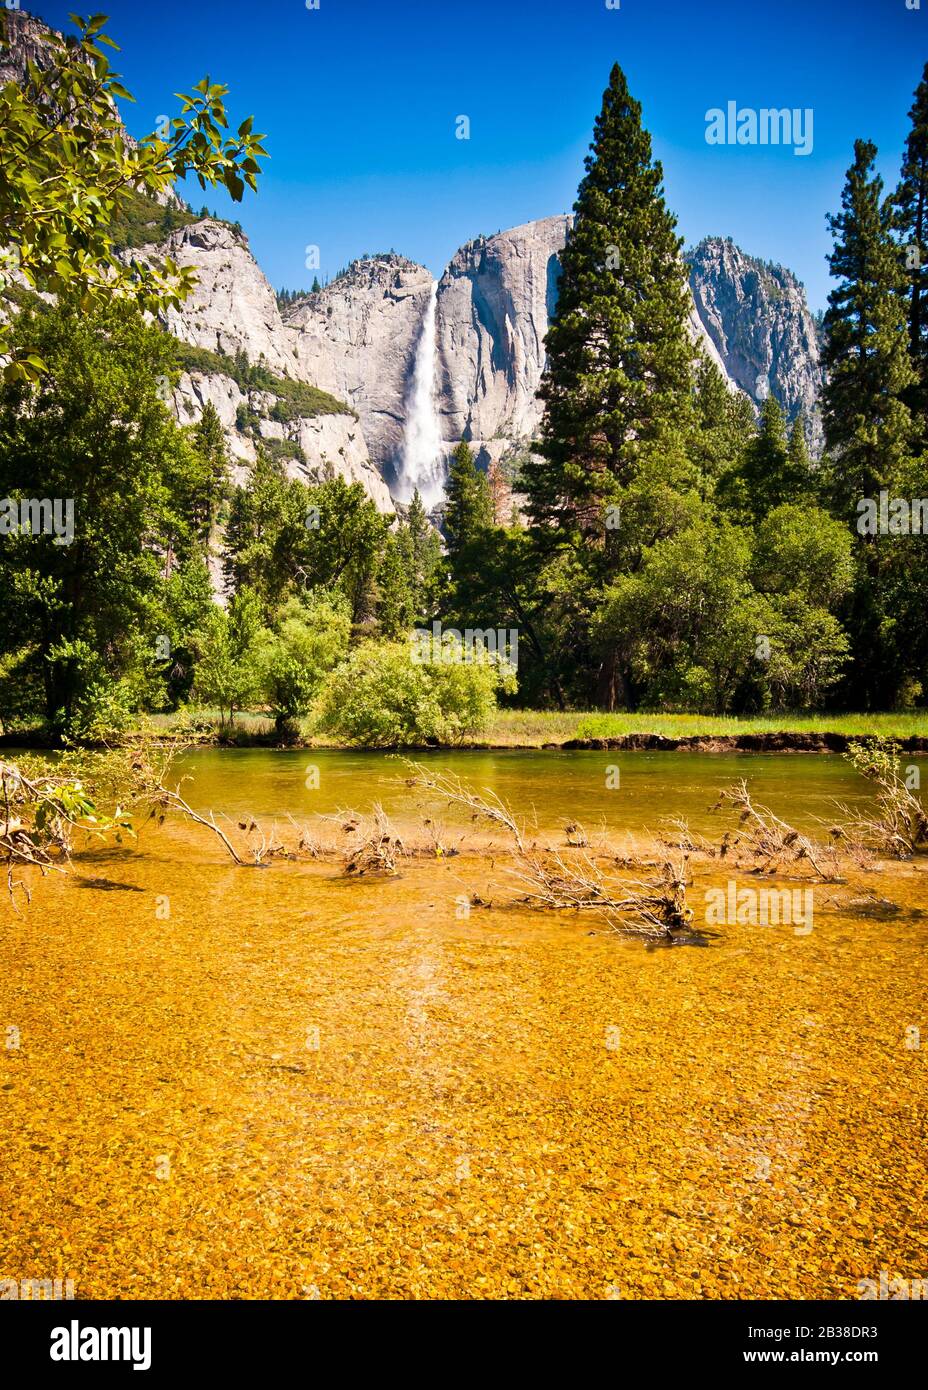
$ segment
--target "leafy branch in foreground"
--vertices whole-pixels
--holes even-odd
[[[44,40],[42,65],[28,60],[22,83],[10,82],[0,88],[0,247],[9,268],[32,289],[57,293],[75,291],[84,310],[113,297],[131,298],[153,315],[180,304],[196,283],[193,268],[180,269],[169,257],[159,267],[121,256],[114,243],[113,224],[140,192],[153,197],[171,193],[176,181],[192,174],[202,187],[223,185],[235,202],[241,201],[246,185],[255,191],[264,149],[249,117],[229,136],[224,100],[229,88],[203,78],[190,93],[178,93],[182,112],[137,143],[126,135],[115,100],[132,100],[100,46],[119,48],[103,30],[107,17],[98,15],[86,21],[72,15],[79,36],[66,39],[50,30]],[[7,330],[0,324],[0,358],[8,358],[2,369],[7,380],[35,380],[46,364],[33,352],[22,349],[10,357]],[[0,51],[7,46],[18,20],[0,10]]]
[[[38,868],[43,876],[50,871],[63,871],[70,862],[80,835],[99,841],[135,834],[133,823],[141,811],[162,822],[168,811],[175,811],[216,834],[236,864],[247,865],[211,812],[207,818],[193,809],[180,793],[180,783],[172,789],[166,782],[174,759],[189,746],[181,734],[156,746],[109,749],[95,753],[67,751],[54,766],[36,758],[20,763],[0,762],[0,858],[6,862],[8,894],[15,907],[17,890],[30,902],[31,894],[27,881],[16,876],[17,869]],[[261,863],[261,855],[253,854],[253,863]],[[102,809],[106,804],[115,807],[110,812]]]
[[[59,773],[39,772],[29,775],[14,763],[2,762],[0,768],[0,852],[6,863],[8,893],[14,904],[18,888],[30,902],[31,895],[27,882],[15,876],[17,867],[34,866],[44,875],[51,870],[61,870],[61,862],[70,860],[76,835],[80,833],[100,839],[112,834],[118,838],[124,832],[132,833],[130,817],[120,805],[109,815],[100,811],[91,791],[80,778],[65,770]]]

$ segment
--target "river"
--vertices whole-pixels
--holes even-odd
[[[839,883],[815,883],[813,929],[737,924],[717,926],[704,948],[653,949],[578,913],[533,911],[521,904],[501,833],[472,825],[465,813],[423,802],[399,759],[356,752],[195,751],[186,758],[190,804],[265,825],[339,814],[331,835],[379,800],[404,838],[428,817],[442,854],[401,860],[396,876],[349,879],[332,859],[237,868],[210,832],[177,819],[142,829],[138,842],[81,853],[69,872],[34,883],[30,907],[0,909],[0,1173],[0,1279],[72,1278],[78,1298],[641,1298],[857,1298],[859,1280],[924,1276],[928,1261],[925,1221],[928,885],[922,863],[895,865]],[[564,844],[563,825],[582,823],[591,840],[629,844],[675,814],[718,843],[726,820],[710,810],[720,789],[747,776],[755,797],[807,832],[868,789],[840,757],[542,751],[431,753],[423,760],[507,798],[542,843]],[[710,888],[757,881],[715,860],[695,868],[690,897],[698,919]]]

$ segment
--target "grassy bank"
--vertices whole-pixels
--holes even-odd
[[[791,715],[736,717],[690,714],[668,715],[651,714],[577,714],[577,737],[594,739],[616,737],[636,733],[649,733],[671,738],[726,736],[788,732],[844,735],[849,737],[881,735],[902,738],[928,735],[928,711],[915,711],[906,713]]]
[[[734,738],[742,735],[783,734],[816,734],[860,737],[881,735],[904,739],[928,736],[928,711],[878,714],[792,715],[733,717],[692,714],[646,714],[511,710],[499,710],[487,732],[465,740],[464,746],[487,746],[495,748],[537,748],[547,745],[560,745],[576,739],[589,740],[621,738],[628,735],[655,735],[669,739],[708,738]],[[255,713],[237,714],[234,729],[221,731],[218,711],[203,710],[197,718],[207,729],[205,736],[243,745],[274,741],[274,721]],[[337,741],[311,735],[309,721],[303,721],[303,742],[312,747],[338,747]],[[155,729],[169,729],[177,724],[178,716],[160,715],[149,721]]]
[[[566,745],[576,741],[629,740],[629,746],[644,746],[643,739],[705,740],[707,748],[721,747],[729,741],[771,736],[770,751],[790,751],[790,736],[795,735],[794,749],[813,751],[816,735],[834,739],[882,736],[901,740],[928,739],[928,711],[872,714],[796,715],[734,717],[693,714],[643,714],[501,709],[485,732],[464,739],[462,747],[527,749]],[[134,732],[160,735],[179,728],[189,728],[193,719],[195,741],[233,746],[277,746],[273,720],[258,712],[237,713],[233,727],[222,726],[218,710],[204,708],[195,712],[146,716]],[[48,747],[47,735],[39,728],[2,730],[0,743],[10,747]],[[309,719],[302,721],[299,747],[334,748],[346,746],[335,738],[313,735]]]

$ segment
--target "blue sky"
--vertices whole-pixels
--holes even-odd
[[[913,11],[901,0],[624,0],[609,10],[605,0],[321,0],[316,11],[301,0],[98,0],[123,51],[113,58],[138,102],[124,111],[130,131],[139,136],[177,108],[173,95],[207,74],[230,87],[229,109],[236,121],[253,112],[271,155],[258,197],[249,194],[239,209],[218,193],[207,192],[208,206],[240,220],[272,285],[299,288],[311,282],[304,248],[319,245],[323,278],[360,254],[393,248],[439,273],[458,246],[471,237],[570,209],[612,61],[622,63],[664,166],[667,199],[688,245],[707,234],[728,234],[751,254],[786,264],[805,283],[812,308],[823,307],[828,291],[826,212],[836,210],[855,137],[869,137],[880,149],[880,172],[895,184],[911,99],[928,55],[928,0]],[[815,146],[806,158],[787,147],[707,146],[706,111],[734,100],[742,107],[812,108]],[[61,28],[76,1],[25,0],[24,6]],[[456,117],[470,117],[470,140],[455,139]],[[197,210],[204,200],[196,187],[190,197]]]

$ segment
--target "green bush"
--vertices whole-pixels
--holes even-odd
[[[482,651],[465,654],[459,647],[454,655],[445,647],[446,661],[417,663],[411,643],[365,643],[328,677],[323,688],[318,709],[317,730],[365,747],[396,747],[430,743],[453,744],[488,729],[496,710],[497,692],[515,690],[516,680],[510,670]]]
[[[258,666],[262,694],[274,718],[277,737],[292,740],[298,736],[297,720],[308,712],[327,672],[345,657],[351,633],[351,617],[346,598],[340,595],[332,597],[320,594],[306,600],[290,599],[279,615],[273,629],[264,633],[259,642]]]
[[[48,652],[49,660],[67,665],[73,674],[75,692],[68,706],[58,712],[55,724],[69,738],[78,743],[103,742],[122,733],[129,727],[134,709],[138,708],[136,688],[130,678],[115,679],[110,675],[100,654],[85,641],[78,639],[61,641]]]

